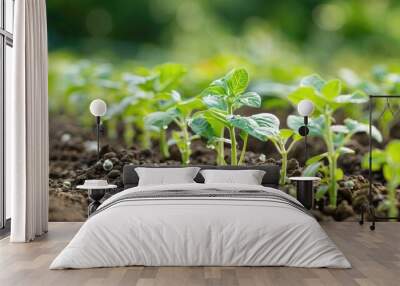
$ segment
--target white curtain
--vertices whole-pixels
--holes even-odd
[[[6,175],[6,187],[11,189],[11,231],[10,242],[27,242],[32,240],[46,232],[48,228],[48,101],[47,78],[48,71],[46,7],[45,0],[17,0],[15,4],[14,60],[13,83],[13,92],[10,98],[6,98],[6,163],[8,167]]]

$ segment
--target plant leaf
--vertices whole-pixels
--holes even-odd
[[[369,125],[367,124],[361,123],[355,120],[348,118],[344,121],[346,127],[348,128],[349,132],[354,134],[357,133],[369,133]],[[370,136],[380,143],[383,139],[381,134],[379,130],[374,126],[372,126],[371,132]]]
[[[252,89],[256,91],[260,94],[264,96],[274,96],[282,98],[286,98],[287,94],[295,90],[295,86],[280,83],[268,81],[258,81],[254,83],[252,83]]]
[[[123,76],[123,80],[128,83],[134,85],[136,85],[143,84],[149,80],[149,77],[145,76],[135,75],[136,74],[125,73]]]
[[[346,134],[344,133],[333,133],[333,142],[335,147],[341,146],[345,144]]]
[[[255,92],[247,92],[245,93],[240,95],[235,99],[235,103],[239,106],[243,106],[242,105],[246,106],[253,107],[257,108],[261,106],[261,97]]]
[[[120,82],[116,82],[111,80],[103,79],[99,79],[101,80],[95,80],[95,84],[98,86],[109,89],[116,90],[120,90],[121,88],[121,84]]]
[[[315,196],[316,200],[318,201],[322,199],[325,195],[327,192],[329,188],[329,186],[327,185],[320,185],[317,189]]]
[[[199,116],[189,120],[189,125],[193,132],[209,140],[217,136],[216,130],[213,127],[210,122],[203,117]]]
[[[280,122],[278,118],[274,115],[269,113],[258,113],[260,114],[255,114],[251,116],[250,117],[257,122],[257,123],[259,127],[270,128],[277,132],[279,132],[279,128]]]
[[[226,84],[224,76],[223,78],[217,79],[213,81],[210,85],[211,86],[216,86],[224,88],[224,91],[226,91]]]
[[[322,165],[322,163],[321,162],[317,162],[307,166],[303,171],[302,175],[305,176],[315,176],[319,169]]]
[[[301,86],[313,87],[314,88],[318,91],[322,91],[321,90],[324,86],[326,82],[326,81],[322,79],[319,75],[315,74],[313,74],[311,75],[306,77],[301,80],[300,85]]]
[[[234,115],[236,116],[232,116],[228,119],[231,124],[236,128],[240,129],[254,137],[260,140],[264,140],[266,139],[264,133],[259,131],[259,126],[257,122],[253,119],[250,117],[242,117],[239,115]]]
[[[235,69],[229,72],[224,78],[226,82],[228,88],[230,92],[229,96],[230,95],[236,96],[244,92],[247,88],[249,81],[249,76],[247,72],[244,68],[238,68],[240,69]]]
[[[320,154],[312,157],[307,160],[306,165],[311,165],[320,161],[328,156],[328,153],[326,152],[321,154]]]
[[[342,125],[332,125],[331,127],[331,131],[335,133],[341,133],[345,134],[349,133],[349,130],[346,126]]]
[[[360,95],[356,94],[349,99],[344,98],[340,95],[341,89],[341,84],[340,80],[335,79],[327,82],[319,76],[314,74],[303,79],[300,84],[300,87],[291,93],[288,97],[291,102],[297,105],[299,101],[305,99],[311,100],[315,105],[316,109],[320,112],[324,112],[328,108],[333,111],[335,110],[348,101],[351,102],[352,100],[356,101],[360,101]]]
[[[355,154],[355,151],[353,149],[346,147],[341,147],[339,148],[335,151],[339,154]]]
[[[382,166],[386,163],[386,156],[385,152],[379,149],[373,149],[372,152],[372,159],[371,170],[373,171],[377,171],[381,170]],[[364,169],[368,169],[369,167],[369,152],[365,154],[362,161],[362,168]]]
[[[145,126],[150,127],[166,128],[177,116],[177,113],[175,109],[173,109],[168,111],[162,112],[155,112],[150,114],[145,117]]]
[[[338,103],[350,103],[359,104],[368,102],[368,96],[366,96],[366,94],[360,91],[356,91],[356,92],[346,95],[340,95],[336,97],[335,101]]]
[[[171,91],[171,96],[174,101],[176,102],[180,102],[182,101],[182,97],[180,93],[178,91],[174,90]]]
[[[390,166],[396,167],[400,168],[400,140],[392,140],[387,146],[385,150],[386,156],[387,161]]]
[[[300,101],[304,99],[308,99],[314,102],[316,97],[316,96],[314,88],[307,86],[302,86],[289,93],[288,98],[294,105],[297,105]]]
[[[280,135],[284,141],[286,141],[294,134],[295,134],[293,130],[289,129],[281,129],[279,132]]]
[[[206,119],[209,120],[215,120],[219,122],[223,125],[227,127],[231,125],[230,124],[227,118],[227,116],[226,112],[224,112],[218,109],[214,108],[211,108],[203,112]]]
[[[340,106],[336,103],[327,99],[320,95],[318,91],[314,88],[310,86],[301,86],[288,95],[288,99],[295,105],[296,105],[302,100],[307,99],[313,102],[315,106],[318,111],[322,112],[327,105],[334,109]]]
[[[166,63],[156,67],[155,70],[158,76],[154,84],[154,89],[159,92],[165,91],[169,91],[177,87],[177,86],[182,78],[186,73],[186,70],[182,65],[174,63]]]
[[[222,110],[226,110],[227,108],[227,106],[223,98],[219,96],[211,95],[206,95],[208,96],[204,96],[202,100],[203,100],[204,104],[211,108],[217,108]]]
[[[207,138],[208,141],[216,140],[216,138],[219,138],[224,127],[230,124],[226,119],[226,113],[221,112],[216,109],[208,109],[208,110],[196,112],[189,121],[189,126],[192,128],[193,132],[203,137]]]
[[[202,91],[200,95],[203,96],[207,96],[211,95],[216,96],[221,96],[226,95],[226,93],[224,87],[219,85],[211,85]]]
[[[387,181],[391,181],[395,179],[396,175],[396,170],[392,169],[391,166],[387,165],[384,165],[383,169],[383,173],[385,178]]]
[[[128,107],[129,106],[136,103],[137,98],[134,96],[127,96],[123,98],[119,103],[111,105],[111,106],[107,112],[107,118],[110,118],[116,115],[119,115],[123,113]]]
[[[320,116],[316,118],[310,118],[308,123],[309,133],[310,136],[315,136],[322,137],[324,125],[324,116]],[[293,130],[297,133],[300,127],[305,125],[304,124],[304,118],[300,116],[289,115],[287,119],[287,125]]]
[[[325,97],[330,100],[334,100],[336,97],[340,95],[341,91],[341,81],[336,79],[334,79],[325,83],[321,90],[321,92],[323,95]]]
[[[204,108],[204,105],[202,101],[198,98],[193,98],[183,101],[180,102],[176,104],[176,108],[184,117],[188,117],[194,110],[199,110]]]
[[[294,133],[293,137],[293,141],[299,141],[303,139],[303,136],[299,135],[301,134],[295,133]]]
[[[344,173],[342,169],[341,168],[337,168],[335,171],[335,177],[337,181],[338,179],[338,181],[343,179]]]

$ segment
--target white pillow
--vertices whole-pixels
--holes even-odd
[[[193,179],[195,178],[200,169],[199,167],[172,168],[152,168],[138,167],[134,169],[138,175],[139,179],[138,186],[155,185],[176,184],[195,183]]]
[[[216,183],[229,183],[240,184],[257,185],[261,185],[264,176],[266,172],[261,170],[219,170],[208,169],[200,171],[205,180],[205,184]]]

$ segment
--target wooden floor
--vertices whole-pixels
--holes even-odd
[[[400,223],[378,223],[376,232],[371,232],[367,225],[361,226],[353,222],[347,222],[337,223],[332,222],[323,224],[324,228],[352,263],[353,268],[348,270],[332,269],[311,269],[280,267],[134,267],[79,270],[48,270],[49,264],[79,229],[82,223],[50,223],[50,229],[48,234],[35,242],[27,244],[10,244],[7,237],[0,241],[0,286],[35,285],[69,286],[82,285],[138,285],[142,286],[165,285],[169,286],[190,285],[223,285],[230,286],[241,285],[246,286],[277,285],[378,285],[386,286],[400,285]]]

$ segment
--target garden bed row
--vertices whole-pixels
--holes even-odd
[[[124,165],[129,164],[180,165],[179,151],[174,148],[171,149],[171,157],[167,160],[163,159],[157,148],[142,150],[136,145],[126,148],[119,148],[106,145],[101,148],[101,159],[97,162],[97,156],[93,148],[93,141],[86,139],[82,136],[73,137],[68,133],[60,131],[52,135],[50,155],[50,208],[49,213],[50,221],[84,221],[87,217],[87,193],[76,189],[77,185],[81,184],[87,179],[107,179],[111,184],[115,184],[119,187],[118,192],[123,187],[121,174]],[[361,209],[361,205],[367,202],[368,188],[368,181],[364,176],[360,164],[360,155],[346,155],[339,163],[344,170],[346,175],[339,181],[338,198],[338,204],[337,208],[330,207],[327,202],[327,198],[322,198],[312,212],[318,220],[334,220],[338,221],[349,220],[354,220]],[[198,141],[192,145],[193,151],[190,164],[206,165],[215,163],[214,151],[206,148],[202,142]],[[384,204],[387,194],[386,189],[382,182],[376,181],[373,185],[373,200],[382,215],[385,214]],[[265,158],[265,155],[247,151],[245,158],[246,165],[276,164],[280,166],[280,161],[272,158]],[[295,157],[288,160],[288,176],[296,176],[301,175],[303,169]],[[295,196],[295,185],[287,184],[281,189]],[[114,194],[108,192],[108,196]],[[356,145],[357,141],[352,143]],[[114,146],[122,146],[118,144]]]

